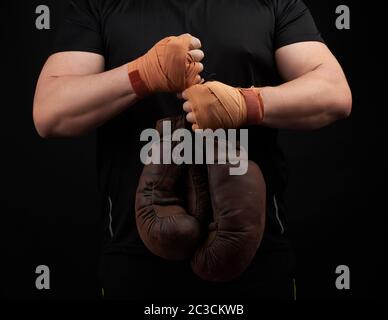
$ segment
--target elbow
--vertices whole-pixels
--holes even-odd
[[[40,85],[40,90],[38,84],[33,101],[33,111],[32,113],[33,123],[37,133],[43,139],[77,136],[78,134],[71,118],[69,120],[69,115],[62,111],[68,109],[63,105],[54,97],[57,95],[51,86],[51,82],[47,82]],[[45,85],[43,91],[41,88]]]
[[[50,138],[55,137],[53,121],[49,119],[49,117],[46,112],[42,111],[45,109],[39,102],[34,101],[33,110],[33,121],[35,128],[37,132],[40,137],[46,139]]]
[[[64,137],[73,136],[71,128],[67,125],[66,125],[65,121],[61,120],[62,117],[55,113],[47,110],[53,109],[39,102],[34,101],[33,112],[33,122],[36,130],[39,136],[44,139],[57,138]]]
[[[47,112],[50,108],[35,101],[34,100],[33,113],[33,120],[35,128],[39,136],[44,139],[57,138],[78,137],[88,132],[84,128],[76,123],[78,122],[71,118],[70,119],[63,115],[53,112]]]
[[[344,88],[340,90],[335,94],[335,98],[332,103],[331,113],[335,120],[343,120],[347,118],[351,115],[353,102],[351,90],[347,84]]]

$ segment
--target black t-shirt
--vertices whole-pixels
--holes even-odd
[[[200,39],[205,53],[204,65],[207,72],[213,74],[212,78],[232,86],[245,87],[275,86],[283,83],[276,68],[275,51],[280,47],[302,41],[323,41],[308,10],[302,0],[107,0],[72,0],[65,20],[59,29],[53,52],[70,51],[86,51],[104,55],[106,71],[133,60],[147,52],[156,42],[165,37],[189,32]],[[140,161],[140,150],[144,144],[140,142],[141,130],[154,127],[157,120],[182,113],[182,102],[172,94],[156,94],[141,101],[97,130],[97,160],[101,205],[104,215],[104,251],[129,253],[135,251],[146,252],[137,232],[135,223],[134,202],[138,180],[143,166]],[[283,193],[285,189],[287,172],[283,156],[277,142],[277,130],[258,126],[249,127],[249,157],[258,163],[262,170],[267,184],[267,215],[266,230],[260,250],[280,250],[287,247],[285,233]]]

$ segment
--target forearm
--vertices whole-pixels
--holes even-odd
[[[34,120],[39,133],[43,136],[73,136],[85,133],[97,127],[122,112],[135,101],[136,96],[133,91],[128,76],[127,66],[125,65],[103,73],[87,75],[53,76],[47,79],[39,80],[37,92],[34,101]],[[44,86],[44,90],[38,89]]]
[[[348,116],[350,112],[352,103],[351,93],[343,74],[336,74],[323,68],[318,68],[294,80],[281,85],[277,87],[264,87],[261,91],[265,109],[264,118],[261,124],[268,127],[294,129],[317,129],[330,124],[335,121]]]

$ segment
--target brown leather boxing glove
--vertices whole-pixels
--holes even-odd
[[[203,229],[200,224],[200,217],[204,216],[203,212],[206,210],[200,208],[207,197],[203,194],[197,196],[195,192],[201,192],[201,188],[192,184],[186,179],[187,175],[187,167],[173,164],[149,164],[144,167],[139,183],[137,191],[135,205],[137,229],[142,240],[148,249],[156,255],[169,260],[180,260],[191,258],[203,237]],[[159,146],[161,156],[166,142],[162,140],[170,137],[163,137],[163,121],[168,121],[173,119],[166,119],[158,122],[156,128],[161,138]],[[185,121],[183,116],[172,121],[172,130],[184,127]],[[186,191],[188,187],[190,191],[190,199],[191,207],[189,208],[195,216],[188,214],[185,199],[188,199]],[[172,148],[176,145],[173,143]]]
[[[249,265],[255,255],[263,236],[265,221],[265,209],[266,189],[264,179],[258,166],[249,160],[247,174],[240,176],[230,176],[230,168],[234,166],[228,162],[224,164],[202,165],[151,164],[144,167],[143,173],[140,179],[136,197],[136,222],[141,239],[150,251],[163,258],[176,260],[191,259],[192,270],[204,280],[218,282],[226,282],[238,277]],[[172,130],[185,127],[184,116],[172,119]],[[161,121],[157,124],[158,132],[162,134]],[[163,149],[163,140],[159,148]]]
[[[207,239],[196,251],[191,263],[193,271],[201,278],[208,281],[219,282],[229,281],[241,275],[250,264],[258,249],[264,232],[266,201],[266,188],[263,176],[258,166],[254,162],[249,161],[247,174],[240,176],[236,175],[232,176],[229,172],[231,164],[213,165],[207,165],[209,186],[213,215],[213,220],[209,227],[209,233]]]

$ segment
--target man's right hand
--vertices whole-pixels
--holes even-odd
[[[158,92],[169,92],[178,93],[193,85],[200,83],[203,80],[199,74],[203,70],[203,66],[200,62],[204,57],[204,52],[200,50],[201,46],[200,40],[188,34],[183,34],[179,36],[171,36],[163,39],[157,43],[144,55],[128,64],[128,73],[131,84],[138,97],[143,97]]]

